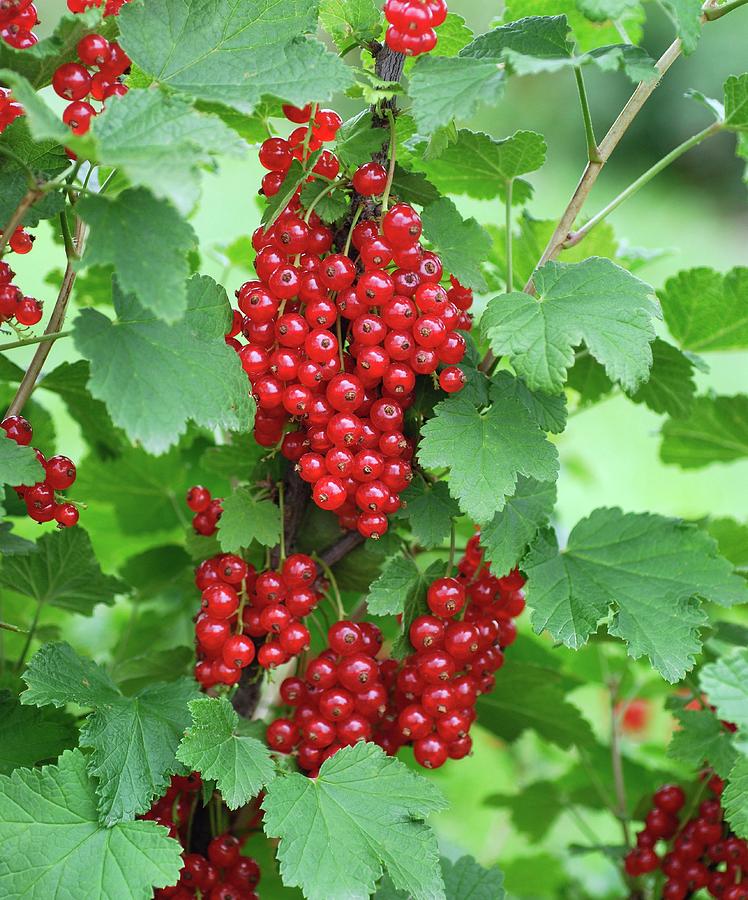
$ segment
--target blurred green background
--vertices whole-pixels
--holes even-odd
[[[609,815],[586,814],[581,824],[575,811],[560,819],[539,850],[511,825],[507,812],[483,805],[484,797],[498,791],[513,793],[540,777],[552,778],[566,764],[563,754],[527,734],[509,751],[479,729],[475,756],[434,776],[453,804],[436,822],[445,851],[452,855],[468,850],[485,863],[499,862],[506,871],[509,889],[516,897],[622,897],[615,869],[602,857],[569,857],[559,849],[572,841],[588,842],[590,831],[601,842],[617,840]],[[659,461],[660,416],[618,397],[574,416],[558,443],[563,467],[559,485],[558,525],[563,533],[595,507],[611,505],[694,518],[728,515],[747,520],[748,461],[685,472]],[[722,134],[692,151],[609,218],[620,240],[636,247],[669,251],[637,273],[656,287],[680,269],[704,264],[722,271],[748,262],[748,208],[741,164],[734,158],[734,136]],[[745,71],[748,40],[748,8],[705,28],[697,54],[678,61],[625,137],[590,198],[586,212],[591,215],[663,154],[709,122],[709,112],[683,95],[689,87],[719,98],[724,77]],[[511,80],[501,107],[483,113],[469,124],[501,138],[522,127],[544,133],[549,146],[547,165],[533,180],[536,190],[529,211],[538,218],[558,218],[584,166],[585,144],[572,74]],[[220,279],[224,268],[214,248],[252,232],[260,220],[254,197],[261,170],[251,153],[244,162],[228,161],[205,178],[202,201],[192,221],[201,240],[202,270]],[[585,72],[598,137],[602,136],[631,91],[627,78],[589,68]],[[52,290],[43,280],[49,270],[62,265],[62,253],[44,224],[35,252],[14,264],[27,291],[48,299]],[[748,353],[704,354],[710,372],[698,375],[701,389],[732,395],[748,385]],[[657,4],[648,4],[644,46],[655,59],[672,40],[672,25]],[[450,11],[460,13],[477,33],[502,11],[501,4],[479,0],[449,0]],[[78,433],[54,397],[42,397],[54,414],[60,448],[75,458],[84,450]],[[644,737],[647,748],[630,738],[627,750],[656,758],[671,728],[669,716],[658,710]],[[600,731],[606,726],[603,690],[587,687],[571,695]],[[78,641],[94,650],[109,620],[109,611],[76,627]],[[502,223],[503,207],[462,199],[460,209],[484,223]],[[64,7],[62,0],[43,0],[41,36],[51,28]],[[61,341],[52,351],[49,367],[75,357],[73,345]],[[94,533],[112,520],[105,511],[90,511],[87,528]],[[336,105],[344,114],[356,111],[356,103],[342,98]],[[102,556],[109,566],[121,563],[109,545]],[[225,285],[231,294],[243,277],[233,271]],[[580,888],[564,888],[569,872],[580,878]],[[565,6],[544,2],[542,12],[563,12]],[[23,365],[23,350],[12,357]],[[583,650],[574,665],[585,665]],[[18,529],[31,535],[30,522]]]

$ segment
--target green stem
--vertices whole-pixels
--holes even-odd
[[[280,561],[283,562],[286,558],[285,535],[285,498],[284,494],[285,490],[283,482],[281,480],[278,484],[278,494],[280,517]]]
[[[330,193],[338,186],[338,182],[332,181],[318,196],[314,198],[307,211],[303,220],[308,224],[315,208],[322,199]]]
[[[4,630],[15,633],[22,634],[28,634],[27,630],[11,624],[6,622],[0,621],[0,630]]]
[[[707,21],[712,21],[716,20],[738,8],[739,8],[747,4],[748,0],[732,0],[732,1],[721,6],[708,8],[703,11],[704,16]]]
[[[450,546],[448,562],[446,572],[446,577],[450,577],[454,569],[454,565],[456,545],[456,524],[454,518],[451,521]]]
[[[396,162],[396,129],[395,118],[392,110],[388,106],[386,113],[390,127],[389,167],[386,186],[382,198],[382,209],[384,213],[388,210],[390,195],[395,172]]]
[[[624,202],[636,193],[673,162],[706,139],[722,130],[724,124],[716,122],[685,141],[660,160],[624,190],[602,210],[594,216],[578,230],[570,234],[568,239],[563,244],[564,248],[572,247],[579,243],[593,228],[601,222]]]
[[[348,255],[350,248],[354,229],[364,211],[364,207],[362,203],[357,209],[352,219],[345,245],[343,251],[343,255]]]
[[[60,214],[59,218],[61,226],[62,235],[66,253],[68,259],[78,259],[78,253],[75,247],[72,235],[66,213],[64,209]]]
[[[580,66],[574,66],[574,72],[580,101],[587,145],[588,156],[589,162],[600,163],[601,161],[598,146],[595,136],[587,94],[582,72]]]
[[[329,565],[320,557],[316,557],[316,561],[322,570],[325,576],[329,582],[332,589],[336,605],[339,620],[345,619],[345,611],[342,600],[337,581]]]
[[[512,222],[512,207],[513,179],[508,179],[506,186],[505,217],[506,262],[506,292],[510,294],[513,290],[513,245]]]
[[[310,141],[312,136],[314,123],[319,106],[316,103],[312,105],[310,114],[309,123],[302,147],[302,165],[306,162],[308,154]]]
[[[20,673],[24,667],[25,661],[39,621],[44,603],[42,599],[38,600],[33,620],[21,653],[16,666],[16,672]]]
[[[342,59],[349,53],[360,46],[359,41],[354,41],[347,45],[340,51],[339,56]]]
[[[610,728],[611,740],[610,751],[617,806],[616,814],[621,825],[624,841],[627,848],[632,848],[631,839],[621,752],[619,723],[616,708],[619,697],[619,683],[614,679],[609,684],[610,712],[611,724]]]
[[[39,336],[26,338],[0,345],[0,351],[11,350],[19,347],[53,341],[71,335],[72,331],[68,330],[46,334]]]

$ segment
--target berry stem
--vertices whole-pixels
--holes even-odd
[[[509,179],[506,184],[505,217],[506,262],[506,292],[510,294],[513,290],[513,244],[512,221],[512,207],[513,179]]]
[[[344,255],[348,255],[350,248],[354,229],[362,215],[364,210],[363,204],[360,204],[356,210],[351,221],[343,252]]]
[[[322,192],[311,202],[304,217],[304,221],[308,224],[315,208],[322,199],[330,193],[338,186],[338,182],[332,181],[329,185],[328,184]]]
[[[384,214],[388,209],[392,185],[394,179],[396,163],[396,127],[394,114],[392,109],[388,106],[385,111],[389,124],[390,129],[389,162],[388,177],[382,199],[382,210]]]
[[[319,105],[315,102],[311,108],[308,128],[307,129],[302,147],[302,165],[307,158],[315,120],[318,111]]]
[[[45,331],[45,335],[58,334],[62,329],[69,301],[76,275],[75,263],[81,254],[85,241],[86,227],[82,220],[77,218],[73,243],[76,253],[75,258],[68,255],[66,268],[56,302]],[[19,414],[33,391],[38,377],[55,341],[49,340],[40,343],[6,413],[6,417]]]
[[[600,163],[601,159],[597,143],[595,136],[587,94],[582,72],[580,66],[575,66],[574,71],[580,102],[587,144],[588,156],[588,161],[596,163]]]
[[[39,622],[42,609],[44,605],[44,599],[40,598],[37,602],[34,616],[20,655],[16,665],[16,673],[20,674],[24,667],[27,656]]]
[[[64,209],[59,216],[64,246],[68,259],[78,259],[78,254],[74,243],[66,213]]]
[[[711,7],[704,10],[703,13],[706,21],[714,21],[726,15],[730,12],[743,6],[748,2],[748,0],[733,0],[730,2],[718,7]]]
[[[345,372],[344,351],[343,345],[342,324],[342,316],[338,316],[336,320],[336,333],[338,344],[338,351],[340,367],[340,373]]]
[[[283,562],[286,557],[285,528],[285,487],[283,481],[279,481],[277,485],[278,489],[278,495],[280,519],[280,561]]]
[[[30,345],[38,344],[46,342],[54,342],[60,338],[70,336],[73,331],[67,331],[55,332],[38,336],[21,339],[3,344],[0,344],[0,352]]]
[[[673,162],[706,139],[720,132],[724,127],[722,122],[715,122],[682,143],[656,163],[625,189],[602,210],[594,216],[579,229],[569,234],[562,246],[565,250],[574,246],[583,240],[586,235],[624,202],[636,193]]]
[[[317,556],[315,558],[329,583],[333,593],[337,610],[338,620],[342,620],[346,618],[345,610],[343,604],[337,581],[332,570],[322,557]]]

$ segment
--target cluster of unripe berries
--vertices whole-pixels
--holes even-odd
[[[420,246],[421,220],[414,208],[401,202],[382,215],[360,221],[352,228],[346,252],[333,252],[334,234],[310,211],[304,216],[297,192],[271,228],[257,230],[253,236],[257,280],[246,282],[236,293],[243,319],[237,318],[228,339],[239,355],[258,405],[254,434],[260,446],[273,447],[282,440],[282,453],[297,466],[300,477],[312,485],[314,501],[320,508],[336,512],[344,528],[358,529],[364,537],[379,538],[387,530],[388,516],[400,507],[399,496],[411,479],[413,444],[403,433],[405,412],[413,402],[417,375],[434,375],[440,366],[439,385],[450,394],[464,387],[464,374],[456,365],[463,360],[467,344],[458,329],[469,330],[472,294],[453,278],[449,291],[442,287],[443,267],[438,256]],[[303,157],[334,137],[341,120],[330,110],[320,110],[306,127],[299,127],[288,140],[270,138],[260,147],[260,162],[270,170],[263,180],[263,193],[276,192],[294,157]],[[375,161],[360,167],[351,180],[358,195],[377,196],[386,191],[387,172]],[[293,122],[310,120],[311,110],[283,107]],[[336,156],[327,155],[325,177],[336,178],[340,166]],[[240,331],[249,343],[243,346],[236,338]],[[290,420],[298,430],[286,429]],[[325,150],[314,171],[325,160]]]
[[[521,588],[523,580],[517,571],[503,580],[492,577],[484,567],[477,537],[472,538],[456,578],[440,578],[431,584],[427,596],[430,613],[414,619],[408,634],[416,651],[401,663],[394,659],[376,659],[383,642],[379,628],[368,622],[339,621],[328,631],[328,648],[308,664],[302,677],[287,677],[279,688],[282,702],[293,709],[292,715],[272,721],[266,733],[267,744],[277,752],[295,753],[299,766],[313,777],[322,763],[341,747],[359,740],[373,740],[392,756],[404,745],[412,745],[416,762],[427,768],[437,769],[449,759],[461,759],[471,752],[470,726],[476,717],[475,706],[478,696],[494,688],[494,672],[503,664],[503,649],[517,637],[513,619],[525,608]]]
[[[105,102],[110,97],[124,95],[128,91],[121,79],[129,70],[131,62],[118,43],[109,41],[100,34],[92,33],[81,38],[77,45],[78,62],[65,63],[58,67],[52,78],[52,86],[58,95],[69,102],[61,117],[75,135],[88,133],[92,120],[99,112],[91,101]]]
[[[72,486],[76,478],[76,466],[67,456],[57,455],[46,459],[39,449],[34,448],[38,460],[45,470],[45,479],[31,486],[20,485],[15,487],[18,496],[25,502],[27,513],[36,522],[48,522],[55,520],[60,527],[69,527],[77,524],[79,517],[78,508],[72,503],[68,502],[58,493]],[[33,438],[33,431],[31,425],[23,416],[15,415],[5,418],[0,424],[9,439],[20,445],[29,446]]]
[[[213,837],[208,846],[206,855],[190,852],[183,853],[183,866],[176,885],[155,891],[154,898],[169,898],[173,900],[191,900],[197,896],[207,900],[258,900],[256,888],[260,880],[260,868],[255,859],[241,855],[241,842],[228,832]],[[192,773],[189,777],[172,776],[169,789],[142,818],[154,822],[169,829],[170,836],[185,846],[189,836],[189,824],[193,817],[196,804],[200,803],[201,779],[198,773]]]
[[[625,857],[625,870],[630,877],[638,877],[661,870],[667,878],[660,896],[666,900],[683,900],[702,890],[707,890],[710,896],[724,900],[746,900],[748,896],[748,843],[734,835],[725,819],[720,799],[724,783],[715,775],[708,780],[709,797],[702,802],[692,817],[682,821],[681,814],[686,802],[686,794],[678,785],[665,785],[653,795],[653,805],[645,820],[645,828],[637,834],[637,846]]]
[[[15,273],[7,262],[0,260],[0,323],[16,321],[19,325],[28,327],[36,324],[41,320],[43,312],[43,303],[31,296],[25,296],[18,286],[14,283]],[[28,254],[33,247],[34,236],[23,228],[19,226],[11,236],[7,245],[9,250],[20,255]]]
[[[515,619],[524,610],[523,579],[518,571],[500,579],[491,575],[479,544],[479,534],[470,539],[456,576],[437,579],[428,587],[427,598],[430,613],[417,617],[410,626],[409,639],[416,651],[406,658],[396,677],[379,739],[386,752],[395,753],[403,745],[412,744],[416,762],[427,768],[438,768],[449,759],[461,759],[473,749],[469,731],[476,716],[475,705],[479,696],[490,692],[495,684],[495,673],[503,665],[505,649],[516,640]]]
[[[13,48],[22,50],[32,47],[38,40],[32,29],[38,24],[37,8],[31,0],[0,0],[0,38]]]
[[[315,777],[322,763],[343,747],[360,741],[376,740],[375,734],[378,724],[387,709],[388,692],[386,685],[387,672],[394,673],[398,664],[393,660],[379,662],[376,657],[382,645],[382,634],[376,626],[366,622],[358,623],[343,620],[334,624],[328,631],[328,647],[307,665],[303,678],[291,677],[284,679],[280,688],[281,702],[293,708],[293,715],[276,719],[267,727],[266,742],[273,751],[289,754],[293,752],[300,768],[311,777]]]
[[[303,554],[294,554],[285,559],[278,571],[270,570],[258,572],[239,557],[232,554],[223,554],[204,561],[196,569],[195,582],[202,595],[202,608],[195,621],[198,659],[195,671],[196,680],[206,689],[218,684],[233,685],[239,681],[242,671],[256,659],[259,667],[271,669],[283,664],[308,649],[311,635],[302,620],[316,608],[321,596],[315,585],[318,573],[315,561]]]
[[[434,29],[445,22],[448,10],[445,0],[387,0],[384,7],[385,18],[389,24],[386,34],[386,44],[394,51],[410,56],[415,56],[432,51],[437,43],[437,35]]]

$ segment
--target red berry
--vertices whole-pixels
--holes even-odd
[[[255,647],[253,642],[247,637],[243,635],[234,635],[227,640],[223,646],[222,651],[223,660],[226,665],[238,668],[244,668],[252,663],[255,657]]]
[[[214,838],[208,846],[208,857],[213,864],[221,868],[233,866],[239,858],[240,843],[236,838],[228,834],[224,834]]]
[[[92,84],[91,76],[85,67],[76,63],[66,63],[57,68],[52,78],[52,84],[55,91],[59,96],[70,101],[81,100],[89,94]]]
[[[430,735],[415,742],[414,747],[414,755],[417,762],[422,766],[429,769],[435,769],[440,767],[445,763],[448,758],[448,745],[443,739],[436,735]]]
[[[388,176],[387,171],[381,164],[374,162],[369,162],[360,167],[355,173],[353,177],[353,186],[355,191],[364,196],[378,196],[384,193],[386,186]]]

